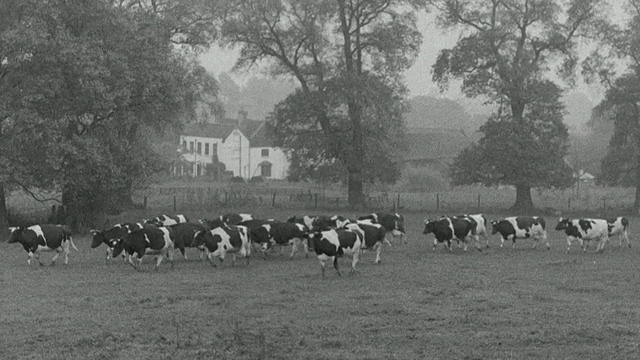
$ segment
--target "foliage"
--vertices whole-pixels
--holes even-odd
[[[114,202],[126,201],[133,187],[148,175],[161,169],[161,160],[152,153],[148,134],[179,126],[179,120],[195,115],[196,104],[210,102],[204,95],[209,97],[217,91],[216,82],[176,44],[195,41],[188,36],[172,30],[177,20],[168,9],[146,8],[144,2],[133,2],[127,6],[99,0],[81,2],[41,1],[25,1],[14,7],[10,26],[0,30],[0,95],[1,162],[7,165],[0,172],[0,182],[18,184],[25,189],[36,187],[62,190],[62,201],[76,217],[114,208]]]
[[[566,128],[561,124],[560,89],[544,75],[553,63],[561,64],[556,70],[559,76],[571,83],[576,62],[575,38],[596,27],[602,0],[575,0],[569,1],[539,0],[528,2],[497,1],[481,2],[454,0],[443,0],[438,2],[441,12],[440,21],[443,28],[463,27],[466,31],[453,48],[442,50],[433,66],[433,78],[444,90],[452,78],[462,80],[462,91],[469,97],[484,96],[499,107],[493,118],[481,130],[486,136],[479,144],[461,153],[453,170],[457,183],[481,182],[488,184],[499,182],[516,185],[517,194],[515,207],[532,208],[530,187],[567,186],[570,173],[561,165],[567,150]],[[523,156],[524,162],[514,161],[514,153]],[[480,169],[478,164],[493,165],[492,167]],[[500,144],[491,144],[488,137]],[[551,155],[552,164],[545,157]],[[507,153],[509,158],[500,161]],[[473,157],[476,162],[466,161]]]
[[[329,174],[333,177],[346,176],[349,186],[349,200],[352,205],[361,205],[364,200],[362,182],[375,180],[394,181],[397,175],[395,154],[388,151],[397,147],[389,140],[402,131],[396,111],[403,108],[401,101],[404,94],[401,73],[412,64],[418,53],[421,37],[416,26],[415,9],[424,9],[426,1],[330,0],[317,1],[301,0],[232,1],[222,29],[222,43],[240,47],[240,55],[235,68],[242,69],[260,62],[267,64],[272,75],[296,79],[301,89],[276,106],[272,119],[274,123],[276,140],[292,155],[292,173],[294,177],[309,178]],[[368,173],[367,165],[374,156],[387,166],[386,172]],[[363,99],[366,92],[374,93],[374,97]],[[381,117],[385,113],[394,115],[386,119]],[[366,140],[369,136],[377,141],[371,142]],[[376,133],[367,135],[365,129]]]

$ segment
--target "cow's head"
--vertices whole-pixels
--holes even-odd
[[[101,244],[107,240],[104,236],[103,231],[93,229],[89,231],[92,235],[91,249],[96,248]]]
[[[25,228],[21,227],[8,227],[11,232],[9,239],[6,241],[9,243],[14,243],[19,242],[21,235]]]
[[[570,219],[561,217],[559,220],[558,224],[556,225],[555,230],[562,230],[566,229],[569,225],[570,221]]]
[[[194,247],[198,247],[204,245],[205,241],[206,235],[209,231],[198,231],[194,233],[194,237],[193,237],[191,246]]]
[[[424,224],[425,226],[423,232],[423,234],[428,234],[433,232],[436,228],[436,222],[439,220],[435,220],[427,219],[429,220],[424,220]]]
[[[501,222],[497,220],[493,220],[489,223],[491,223],[492,230],[491,228],[491,234],[494,235],[499,232],[498,225]]]
[[[118,239],[112,239],[114,240],[109,243],[111,244],[113,249],[111,254],[112,258],[116,257],[124,251],[124,239],[120,238]]]

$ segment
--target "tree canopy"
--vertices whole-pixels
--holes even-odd
[[[550,67],[557,63],[556,73],[566,80],[572,80],[577,60],[575,49],[575,37],[594,28],[601,10],[601,0],[532,0],[522,1],[496,0],[481,2],[466,0],[443,0],[436,3],[441,10],[440,23],[443,28],[462,27],[463,35],[453,48],[441,51],[433,68],[433,78],[444,90],[452,79],[461,79],[461,89],[468,97],[485,96],[488,101],[497,105],[495,114],[481,130],[486,137],[478,145],[460,155],[452,170],[456,177],[456,183],[480,182],[486,184],[504,183],[516,186],[516,201],[513,208],[525,209],[532,208],[531,187],[562,187],[570,184],[570,173],[563,164],[567,151],[567,129],[561,121],[559,88],[546,76]],[[526,161],[521,162],[505,159],[506,154],[513,158],[514,151]],[[464,160],[473,155],[479,163],[475,167]],[[495,136],[491,141],[500,141],[502,145],[494,145],[488,140]]]
[[[178,2],[166,2],[162,9],[140,1],[25,1],[8,1],[0,31],[0,161],[4,166],[0,170],[0,186],[14,186],[29,190],[36,188],[61,191],[63,204],[78,218],[113,208],[118,201],[129,199],[136,182],[162,167],[161,161],[153,154],[147,133],[178,125],[186,116],[194,116],[198,104],[207,102],[217,90],[216,82],[193,59],[182,45],[194,46],[209,35],[194,27],[178,27],[176,23],[188,15]],[[6,206],[0,208],[0,222],[6,222]],[[191,17],[192,24],[202,24]]]

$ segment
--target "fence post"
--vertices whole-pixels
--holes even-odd
[[[143,199],[143,209],[147,210],[145,209],[147,209],[148,199],[146,194]]]
[[[603,209],[606,210],[606,198],[603,197]]]
[[[400,200],[400,193],[398,193],[397,196],[397,205],[395,213],[396,211],[397,213],[398,208],[399,210],[401,205]]]
[[[272,202],[272,207],[275,207],[276,199],[276,192],[273,193]]]
[[[439,211],[440,207],[440,200],[439,193],[437,193],[436,196],[436,211]]]
[[[317,209],[318,205],[318,193],[315,193],[314,198],[314,208]]]
[[[568,201],[568,208],[570,211],[571,207],[571,199],[569,196]]]
[[[478,194],[477,202],[477,206],[479,210],[481,207],[481,194]]]
[[[177,202],[175,194],[173,197],[173,212],[175,213],[177,210]]]

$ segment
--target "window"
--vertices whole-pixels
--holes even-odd
[[[202,144],[201,142],[197,142],[197,152],[198,154],[202,154]]]
[[[262,149],[261,152],[262,157],[268,157],[269,155],[269,149]]]
[[[261,163],[261,176],[266,177],[271,177],[271,174],[272,164],[267,163],[263,163],[262,165]]]
[[[209,155],[209,143],[205,143],[204,155]]]
[[[189,151],[192,152],[194,151],[194,142],[192,141],[190,141],[189,146]]]
[[[183,140],[182,145],[183,150],[186,150],[187,148],[187,144],[186,140]]]

